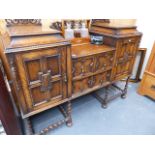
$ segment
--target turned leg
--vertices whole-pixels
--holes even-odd
[[[122,93],[121,98],[125,99],[127,94],[128,85],[130,77],[131,76],[129,76],[126,81],[124,89]]]
[[[24,120],[23,118],[24,131],[26,135],[33,135],[34,133],[32,125],[30,118],[25,118]]]
[[[70,127],[72,126],[72,120],[71,113],[72,109],[71,106],[71,101],[68,101],[67,106],[67,110],[66,108],[67,111],[68,119],[66,123],[67,126]]]
[[[105,108],[103,109],[107,108],[107,104],[108,94],[108,90],[109,86],[105,87],[105,96],[102,102],[102,108]]]

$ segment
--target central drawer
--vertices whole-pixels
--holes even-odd
[[[103,53],[96,55],[95,60],[96,58],[95,67],[95,72],[99,72],[107,70],[112,68],[114,57],[114,52],[112,51],[104,53]]]
[[[72,59],[72,65],[73,63],[72,68],[72,73],[73,77],[77,77],[80,76],[82,77],[90,74],[94,72],[94,57],[92,56],[87,56],[89,57],[76,58]]]
[[[72,92],[73,96],[79,95],[81,94],[85,94],[92,91],[107,85],[108,83],[109,85],[110,80],[111,70],[97,74],[95,74],[95,75],[84,78],[82,78],[78,80],[72,81],[72,87],[73,85]]]
[[[104,52],[99,54],[95,54],[91,56],[84,57],[78,58],[72,58],[72,73],[73,79],[78,79],[89,76],[94,75],[92,74],[97,73],[104,72],[104,71],[112,69],[113,62],[114,58],[114,51],[109,51],[111,52]]]

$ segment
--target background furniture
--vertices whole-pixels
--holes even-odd
[[[146,68],[143,76],[142,80],[138,89],[138,93],[141,95],[146,95],[154,99],[155,99],[155,43],[154,43],[150,57]]]
[[[133,69],[134,69],[132,73],[133,74],[130,79],[130,82],[135,82],[135,83],[140,81],[140,77],[144,61],[147,49],[145,48],[139,48],[137,54]]]

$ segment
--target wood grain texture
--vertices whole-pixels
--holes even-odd
[[[5,50],[3,49],[9,61],[9,67],[13,68],[10,72],[14,74],[13,82],[17,89],[15,92],[20,94],[18,100],[23,118],[29,117],[43,111],[69,101],[73,99],[89,93],[113,83],[113,82],[121,80],[123,78],[130,76],[138,47],[140,42],[141,34],[137,31],[135,26],[131,26],[105,25],[97,23],[97,27],[100,28],[100,32],[96,30],[92,32],[92,28],[95,24],[90,29],[90,33],[99,33],[104,36],[104,45],[94,45],[90,43],[90,38],[76,38],[76,40],[66,41],[58,31],[41,31],[41,27],[30,26],[28,29],[24,26],[18,26],[8,30],[8,39],[3,36]]]
[[[146,95],[154,99],[155,99],[155,43],[154,43],[151,53],[146,69],[143,76],[142,80],[138,89],[138,93],[142,95]]]

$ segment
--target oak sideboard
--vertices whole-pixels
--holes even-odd
[[[106,87],[122,79],[127,78],[127,83],[131,74],[137,50],[138,49],[142,34],[136,30],[136,26],[128,25],[115,25],[111,23],[101,23],[97,21],[92,24],[89,30],[91,35],[102,35],[104,39],[104,45],[95,45],[90,43],[90,38],[83,38],[76,41],[65,40],[60,31],[49,29],[44,30],[40,24],[36,23],[24,24],[8,23],[6,30],[1,34],[0,45],[1,56],[6,74],[14,97],[14,100],[21,114],[26,134],[30,134],[34,132],[31,126],[30,117],[53,107],[59,106],[60,111],[64,114],[64,118],[42,130],[37,134],[43,134],[65,123],[69,126],[72,126],[71,109],[71,102],[72,100],[81,96],[95,91],[101,88]],[[125,97],[127,90],[127,84],[122,91],[121,97]],[[102,105],[103,107],[107,106],[103,99]]]

